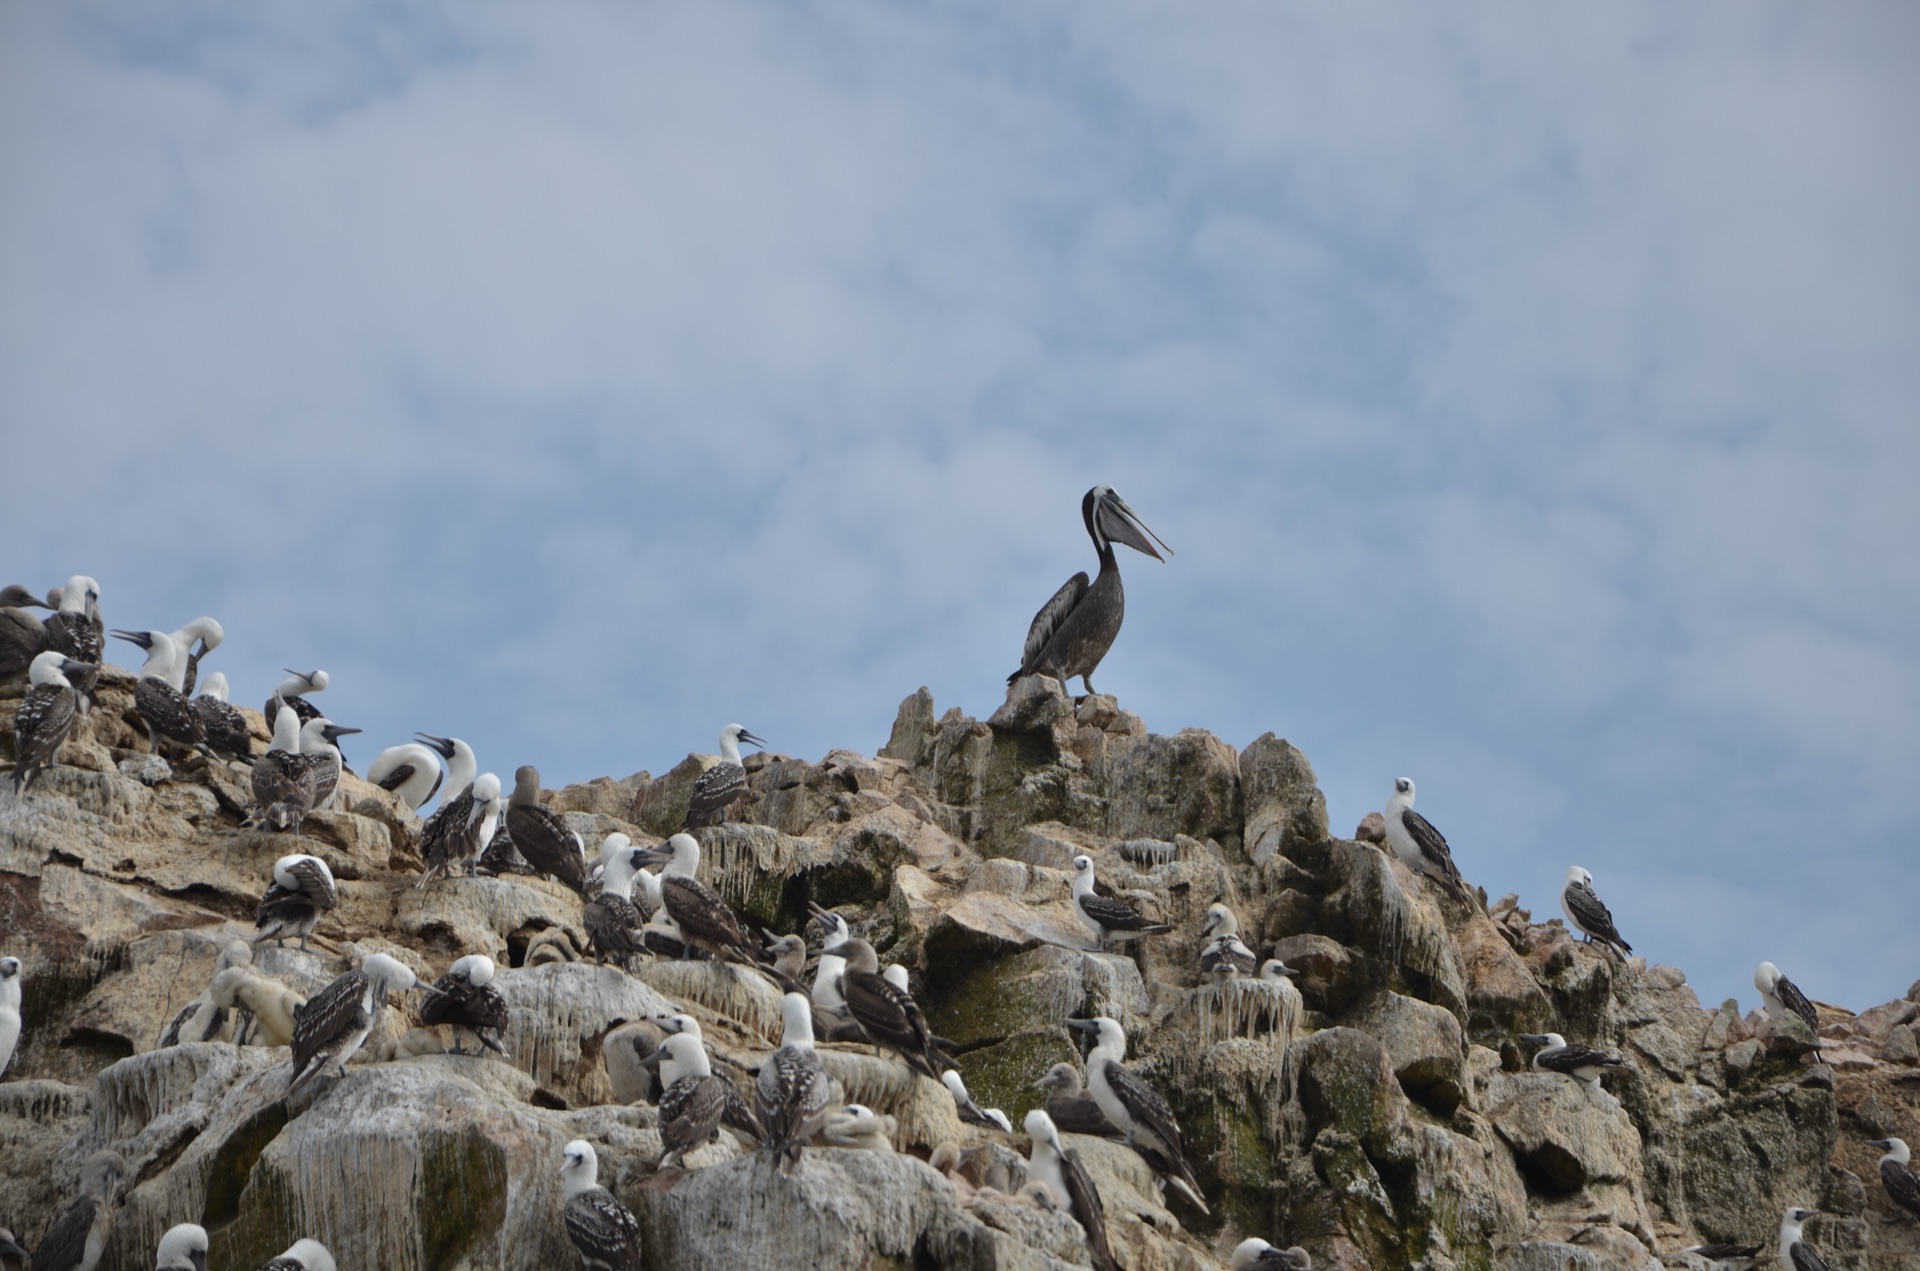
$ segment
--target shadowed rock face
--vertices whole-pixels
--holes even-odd
[[[1157,735],[1107,696],[1072,700],[1053,681],[1029,677],[984,721],[909,696],[879,755],[748,756],[749,787],[727,824],[703,831],[702,879],[759,927],[805,933],[810,901],[836,909],[911,979],[932,1030],[950,1040],[974,1099],[1020,1120],[1044,1098],[1033,1082],[1080,1051],[1064,1019],[1104,1013],[1127,1029],[1130,1066],[1163,1093],[1185,1131],[1211,1217],[1160,1191],[1142,1158],[1124,1145],[1066,1135],[1102,1194],[1115,1256],[1133,1271],[1212,1267],[1245,1235],[1307,1247],[1319,1267],[1636,1268],[1699,1241],[1766,1240],[1786,1202],[1822,1208],[1808,1235],[1841,1264],[1884,1271],[1920,1263],[1920,1227],[1889,1223],[1867,1137],[1920,1138],[1920,994],[1853,1016],[1828,1008],[1820,1044],[1733,1002],[1705,1011],[1677,969],[1609,961],[1505,896],[1483,909],[1409,874],[1374,843],[1335,838],[1307,756],[1270,734],[1240,751],[1200,731]],[[217,1267],[258,1265],[305,1234],[321,1238],[345,1267],[460,1268],[575,1265],[561,1216],[560,1146],[577,1137],[596,1144],[602,1179],[641,1220],[651,1265],[1033,1268],[1087,1264],[1073,1218],[1017,1200],[1025,1141],[960,1123],[945,1089],[858,1044],[822,1046],[836,1101],[864,1103],[897,1122],[899,1154],[814,1147],[787,1176],[720,1135],[664,1177],[654,1108],[615,1104],[602,1045],[617,1025],[682,1010],[700,1021],[716,1073],[742,1084],[778,1043],[778,989],[754,971],[702,961],[592,965],[575,894],[540,878],[450,878],[416,892],[417,824],[392,797],[346,775],[336,805],[308,816],[302,837],[248,830],[246,773],[195,759],[148,773],[145,733],[131,722],[131,679],[106,669],[99,700],[27,802],[0,799],[0,952],[24,959],[24,1036],[0,1093],[0,1209],[28,1241],[76,1188],[75,1162],[111,1146],[133,1169],[102,1267],[142,1269],[167,1226],[201,1220]],[[274,859],[295,850],[325,858],[341,890],[310,951],[260,947],[253,967],[308,996],[372,952],[390,953],[431,983],[461,954],[489,953],[511,1012],[505,1059],[444,1053],[454,1036],[417,1028],[417,995],[395,995],[346,1073],[289,1109],[285,1050],[217,1043],[155,1049],[172,1016],[206,988],[223,943],[245,937]],[[706,756],[692,756],[663,777],[604,778],[542,796],[593,844],[613,830],[649,845],[677,827]],[[1100,887],[1175,929],[1099,954],[1070,908],[1070,859],[1093,856]],[[1200,926],[1214,901],[1234,908],[1247,944],[1299,972],[1289,986],[1200,980]],[[1553,1030],[1626,1059],[1599,1091],[1529,1069],[1515,1033]],[[923,1162],[941,1140],[970,1150],[962,1189]],[[0,714],[23,691],[0,683]]]

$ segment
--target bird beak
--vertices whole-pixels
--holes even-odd
[[[655,1067],[669,1057],[669,1051],[664,1043],[653,1052],[640,1060],[642,1066],[650,1068]]]
[[[1546,1040],[1545,1035],[1539,1034],[1522,1034],[1517,1036],[1516,1040],[1532,1044],[1543,1044]]]
[[[62,673],[93,671],[99,669],[98,664],[86,662],[68,658],[63,658],[61,665]]]
[[[322,733],[329,742],[333,741],[342,736],[361,733],[362,729],[329,725],[323,728]]]
[[[414,736],[418,739],[428,744],[445,758],[452,759],[454,750],[451,739],[417,732]]]
[[[642,858],[646,849],[634,849],[631,854],[630,866],[636,871],[640,869],[642,865]]]
[[[153,645],[152,632],[130,632],[115,629],[110,632],[112,636],[135,644],[144,649],[150,650]]]
[[[1174,553],[1115,492],[1109,490],[1103,501],[1107,506],[1119,514],[1110,524],[1110,536],[1114,541],[1123,543],[1158,560],[1166,560],[1153,546],[1156,541],[1169,557]]]
[[[764,748],[767,744],[764,740],[747,731],[743,730],[739,735],[739,741],[750,743]]]
[[[1100,1025],[1094,1020],[1069,1019],[1065,1021],[1067,1027],[1072,1030],[1092,1034],[1098,1034]]]
[[[673,854],[656,849],[643,848],[634,850],[633,861],[635,869],[648,865],[669,863],[673,858]]]

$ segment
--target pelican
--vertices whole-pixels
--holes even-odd
[[[408,742],[388,748],[380,752],[367,770],[366,779],[371,783],[398,796],[407,807],[417,813],[442,786],[443,774],[436,750],[418,742]]]
[[[192,700],[202,719],[209,748],[218,755],[251,761],[251,731],[243,714],[229,702],[229,686],[224,673],[214,672],[207,677],[198,696]]]
[[[16,797],[23,795],[41,769],[53,763],[59,747],[70,732],[78,710],[78,693],[68,675],[89,669],[98,670],[51,649],[35,656],[29,671],[31,688],[17,706],[14,724],[16,761],[13,776]]]
[[[303,723],[319,715],[319,709],[304,699],[306,694],[324,691],[331,683],[327,671],[318,669],[303,673],[284,668],[289,678],[281,682],[263,708],[266,724],[271,728],[282,703],[292,707]]]
[[[698,777],[690,794],[682,830],[715,824],[724,821],[727,810],[747,790],[747,779],[738,746],[742,741],[763,747],[767,744],[738,723],[725,726],[719,736],[720,762],[709,768]]]
[[[1154,542],[1170,556],[1174,553],[1144,523],[1109,485],[1096,485],[1082,499],[1082,516],[1101,563],[1098,577],[1090,583],[1084,570],[1072,576],[1036,615],[1028,632],[1020,668],[1007,678],[1009,686],[1028,674],[1044,674],[1057,680],[1064,686],[1072,676],[1080,675],[1089,695],[1096,691],[1089,680],[1120,631],[1124,615],[1124,593],[1113,543],[1119,542],[1164,562]]]

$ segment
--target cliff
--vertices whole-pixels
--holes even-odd
[[[1678,1250],[1701,1241],[1769,1242],[1786,1205],[1820,1208],[1807,1233],[1837,1269],[1920,1265],[1920,1226],[1893,1222],[1864,1139],[1894,1134],[1920,1144],[1919,993],[1858,1015],[1823,1007],[1820,1050],[1730,1003],[1703,1007],[1677,968],[1613,961],[1504,898],[1470,904],[1410,875],[1372,843],[1334,836],[1307,757],[1269,734],[1240,751],[1199,730],[1157,736],[1106,696],[1076,702],[1036,677],[983,722],[911,695],[879,755],[753,756],[737,822],[706,833],[702,876],[762,927],[803,932],[809,901],[841,910],[888,960],[906,965],[935,1032],[953,1040],[974,1098],[1020,1121],[1050,1064],[1080,1058],[1064,1018],[1102,1013],[1127,1027],[1133,1065],[1166,1094],[1196,1150],[1210,1215],[1160,1191],[1131,1150],[1073,1138],[1104,1197],[1116,1256],[1131,1269],[1219,1267],[1244,1235],[1307,1247],[1322,1268],[1602,1268],[1689,1264]],[[683,1009],[700,1018],[722,1071],[751,1069],[778,1043],[777,992],[758,975],[703,963],[650,962],[627,973],[582,960],[581,902],[561,886],[529,877],[454,879],[415,891],[417,823],[385,792],[344,777],[340,809],[311,814],[299,839],[242,827],[250,802],[244,770],[155,760],[131,717],[131,679],[108,670],[98,707],[25,802],[0,791],[0,951],[25,961],[24,1038],[0,1091],[0,1220],[30,1243],[71,1195],[86,1154],[111,1146],[132,1166],[102,1268],[143,1269],[168,1225],[197,1220],[212,1232],[214,1271],[256,1266],[303,1234],[322,1239],[345,1267],[414,1271],[575,1265],[561,1218],[560,1145],[579,1136],[599,1146],[603,1180],[641,1219],[652,1266],[1085,1267],[1089,1254],[1072,1219],[1011,1197],[1026,1140],[960,1124],[945,1090],[860,1046],[825,1047],[841,1096],[897,1118],[897,1154],[816,1147],[790,1177],[723,1138],[663,1175],[653,1107],[616,1103],[604,1043],[613,1024]],[[216,1043],[155,1049],[166,1024],[206,985],[224,942],[247,936],[274,858],[298,849],[327,860],[342,892],[310,951],[261,948],[254,966],[308,994],[370,952],[387,951],[431,980],[463,953],[491,953],[514,1015],[503,1060],[459,1055],[391,1009],[344,1078],[304,1108],[285,1103],[286,1049]],[[593,844],[615,829],[648,843],[677,828],[702,757],[663,774],[593,781],[543,795]],[[1068,904],[1071,856],[1091,854],[1103,884],[1176,928],[1115,953],[1092,952]],[[1247,943],[1298,968],[1301,1009],[1263,984],[1201,982],[1200,923],[1216,900],[1235,908]],[[1553,1030],[1626,1059],[1601,1092],[1528,1070],[1515,1034]],[[1008,1187],[979,1193],[924,1163],[938,1142],[981,1148],[975,1171],[1013,1165]]]

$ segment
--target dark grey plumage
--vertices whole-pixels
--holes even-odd
[[[112,1206],[128,1168],[125,1160],[117,1153],[103,1150],[90,1157],[81,1171],[82,1193],[46,1229],[30,1260],[34,1271],[92,1271],[101,1259],[110,1222]]]
[[[25,588],[15,584],[0,591],[0,679],[24,673],[35,657],[48,649],[48,638],[44,621],[34,614],[27,612],[28,608],[49,608]]]
[[[530,876],[535,874],[533,868],[526,862],[512,842],[511,833],[503,816],[498,824],[490,842],[481,853],[477,868],[481,874],[495,876],[515,875]]]
[[[1173,930],[1172,925],[1152,922],[1126,901],[1101,895],[1097,892],[1093,861],[1089,855],[1081,854],[1073,858],[1072,904],[1079,919],[1095,936],[1098,946],[1104,950],[1113,939],[1165,933]]]
[[[358,733],[361,729],[338,726],[321,715],[302,723],[300,738],[300,753],[313,760],[314,807],[323,807],[336,790],[344,762],[336,743],[340,737]]]
[[[1169,1181],[1177,1181],[1182,1191],[1203,1210],[1207,1209],[1186,1151],[1183,1134],[1165,1098],[1125,1066],[1126,1035],[1117,1022],[1104,1016],[1089,1020],[1066,1020],[1069,1028],[1094,1034],[1099,1039],[1088,1059],[1088,1087],[1103,1113],[1126,1133],[1129,1142],[1142,1149],[1150,1149],[1163,1158]]]
[[[761,1066],[755,1084],[755,1107],[766,1134],[763,1148],[773,1153],[784,1173],[799,1161],[804,1141],[813,1134],[830,1097],[830,1081],[813,1047],[811,1005],[805,997],[790,992],[782,997],[783,1043]]]
[[[216,673],[209,676],[204,691],[192,700],[202,719],[208,748],[218,757],[251,760],[252,737],[250,728],[242,712],[227,701],[227,689],[224,675]]]
[[[1898,1137],[1869,1141],[1869,1146],[1880,1148],[1885,1154],[1879,1162],[1879,1172],[1886,1192],[1895,1205],[1920,1218],[1920,1178],[1911,1167],[1911,1154],[1907,1144]]]
[[[748,779],[740,757],[739,746],[742,741],[760,745],[765,743],[739,724],[729,724],[722,730],[719,740],[721,759],[697,778],[689,796],[689,803],[682,830],[709,826],[725,821],[727,809],[748,789]]]
[[[597,1157],[591,1145],[577,1139],[565,1147],[563,1173],[567,1194],[563,1213],[568,1233],[587,1271],[642,1271],[642,1237],[638,1222],[631,1213],[597,1182]]]
[[[79,711],[83,716],[91,711],[100,666],[105,652],[105,630],[98,606],[99,594],[97,582],[85,576],[77,576],[69,581],[60,598],[59,608],[45,623],[48,648],[94,668],[77,672],[70,678],[77,695]]]
[[[494,962],[484,955],[468,955],[456,961],[447,973],[436,982],[420,1009],[421,1022],[428,1026],[447,1025],[472,1032],[481,1045],[507,1059],[501,1039],[510,1022],[509,1009],[504,997],[492,984],[496,971]],[[456,1030],[455,1053],[462,1054]]]
[[[174,687],[171,680],[181,669],[182,653],[166,633],[155,631],[132,632],[116,630],[112,634],[148,651],[148,658],[135,687],[134,708],[147,729],[151,748],[155,754],[166,754],[173,745],[207,753],[205,723],[198,709],[186,695]]]
[[[872,1043],[897,1053],[912,1069],[936,1080],[948,1063],[935,1048],[925,1017],[910,995],[886,980],[879,972],[877,954],[870,943],[862,939],[850,939],[835,950],[847,960],[840,987],[849,1012]]]
[[[452,799],[443,804],[423,825],[420,850],[425,867],[415,886],[420,887],[455,868],[463,861],[475,868],[487,834],[487,813],[499,791],[499,780],[493,773],[482,773]]]
[[[4,1228],[0,1228],[0,1267],[7,1271],[29,1271],[28,1261],[30,1253],[16,1241],[12,1233]]]
[[[755,1112],[732,1082],[712,1072],[702,1041],[697,1036],[684,1034],[668,1036],[647,1062],[662,1064],[663,1074],[673,1076],[658,1102],[660,1133],[667,1149],[661,1160],[662,1168],[678,1162],[687,1152],[713,1139],[724,1128],[744,1145],[758,1146],[765,1139],[765,1130]]]
[[[48,649],[38,656],[30,670],[35,682],[17,706],[14,724],[16,761],[12,775],[16,796],[23,795],[43,768],[55,762],[59,747],[70,733],[78,711],[78,695],[68,677],[67,667],[79,669],[84,665]]]
[[[1591,874],[1580,866],[1570,867],[1562,895],[1563,911],[1572,925],[1592,940],[1600,940],[1603,944],[1617,949],[1623,957],[1631,954],[1632,948],[1619,934],[1610,911],[1593,890]]]
[[[1114,547],[1116,541],[1163,561],[1153,544],[1159,540],[1109,486],[1099,485],[1088,491],[1082,501],[1083,523],[1097,551],[1101,570],[1091,583],[1083,571],[1070,578],[1036,615],[1030,627],[1019,669],[1008,677],[1009,686],[1025,675],[1044,674],[1064,683],[1073,676],[1080,675],[1089,694],[1096,692],[1089,679],[1120,632],[1124,617],[1124,593]]]
[[[307,948],[309,937],[323,915],[338,906],[338,892],[330,870],[319,858],[308,855],[289,855],[276,862],[272,881],[257,906],[255,944],[298,936],[303,950]]]
[[[1753,1268],[1764,1246],[1760,1245],[1743,1245],[1728,1243],[1710,1243],[1689,1247],[1682,1252],[1692,1253],[1703,1260],[1717,1265],[1744,1268]]]
[[[1532,1064],[1535,1070],[1564,1074],[1590,1084],[1597,1082],[1601,1072],[1609,1068],[1623,1069],[1629,1066],[1622,1058],[1582,1045],[1569,1043],[1558,1033],[1520,1035],[1520,1040],[1542,1045],[1542,1049],[1535,1054]]]
[[[624,896],[611,894],[604,889],[583,907],[582,924],[593,944],[596,962],[604,963],[610,960],[625,967],[629,957],[645,953],[645,919],[631,900]]]
[[[723,959],[757,967],[761,960],[762,949],[730,905],[694,877],[700,858],[700,845],[693,836],[681,831],[656,848],[642,850],[639,860],[641,865],[660,864],[662,905],[685,941]]]
[[[308,1000],[295,1013],[295,1029],[291,1044],[292,1070],[288,1088],[289,1095],[334,1062],[343,1067],[367,1037],[390,991],[416,988],[417,980],[407,967],[387,954],[373,954],[364,959],[360,967],[346,972]]]
[[[514,845],[524,860],[538,873],[555,879],[584,895],[586,874],[583,843],[579,835],[570,829],[560,815],[539,803],[540,781],[537,769],[531,765],[523,765],[516,770],[516,780],[505,818]]]
[[[1791,1011],[1803,1021],[1816,1038],[1820,1036],[1818,1011],[1812,1002],[1796,984],[1784,975],[1778,975],[1771,990],[1785,1008]]]

